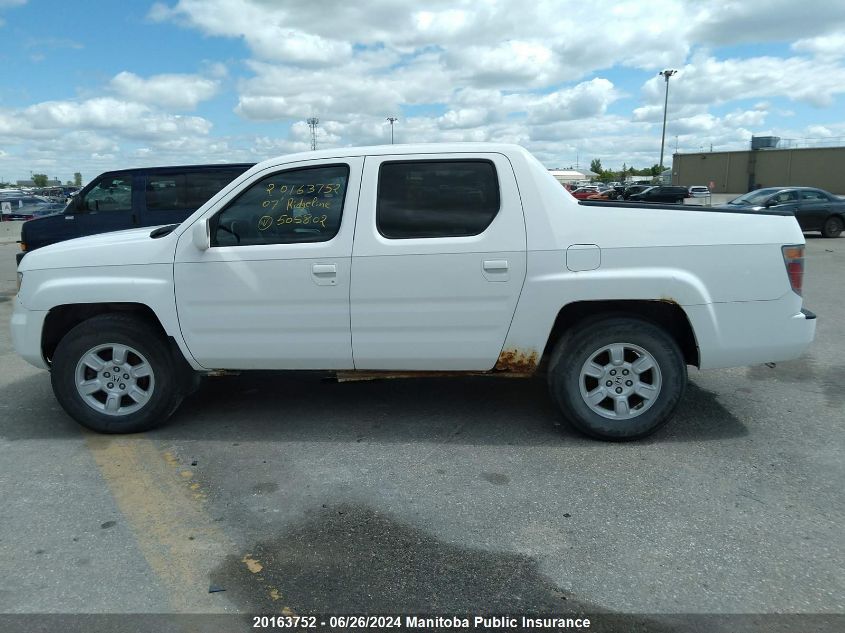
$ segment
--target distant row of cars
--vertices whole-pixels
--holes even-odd
[[[575,198],[583,200],[589,199],[594,200],[623,201],[625,200],[650,203],[682,203],[686,198],[706,196],[710,195],[709,189],[705,187],[696,187],[688,188],[680,186],[658,185],[660,186],[643,185],[615,186],[603,188],[600,185],[581,187],[570,192]],[[703,188],[705,193],[700,192]]]
[[[66,202],[57,202],[55,198],[40,196],[17,190],[0,191],[0,221],[25,220],[60,213],[66,206]]]
[[[802,231],[820,231],[824,237],[837,237],[845,231],[845,199],[822,189],[807,187],[768,187],[755,190],[713,208],[741,209],[752,211],[760,211],[774,207],[794,213]],[[656,203],[681,203],[687,198],[709,197],[711,193],[706,186],[685,187],[679,186],[655,186],[633,185],[625,188],[592,186],[571,190],[572,195],[580,200],[601,201],[620,201]]]

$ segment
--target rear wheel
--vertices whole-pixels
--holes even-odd
[[[183,393],[181,376],[161,334],[142,319],[126,314],[107,314],[94,317],[78,325],[64,336],[57,347],[53,359],[51,377],[54,392],[59,402],[68,414],[84,426],[100,433],[132,433],[148,430],[166,421],[181,401]]]
[[[579,327],[559,342],[549,362],[549,386],[551,394],[567,420],[580,431],[599,439],[619,441],[642,438],[654,432],[671,418],[684,393],[687,377],[685,361],[674,339],[651,322],[635,318],[613,317]]]
[[[824,238],[835,238],[839,236],[845,228],[842,218],[838,216],[831,216],[826,219],[821,232]]]

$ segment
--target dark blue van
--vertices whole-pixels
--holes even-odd
[[[24,223],[21,228],[21,252],[16,255],[18,264],[26,253],[44,246],[77,237],[133,228],[179,223],[189,216],[234,179],[252,167],[251,163],[138,168],[105,172],[91,182],[72,198],[62,213],[33,219]]]

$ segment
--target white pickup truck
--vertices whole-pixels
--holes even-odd
[[[69,414],[88,428],[107,433],[140,432],[165,421],[203,373],[250,370],[334,370],[343,378],[476,374],[514,377],[546,372],[551,393],[565,417],[581,431],[601,439],[622,440],[647,436],[669,419],[684,395],[688,365],[709,369],[798,358],[814,338],[815,316],[802,308],[803,236],[793,215],[772,210],[748,212],[678,206],[575,201],[534,157],[518,146],[497,144],[444,144],[335,149],[285,156],[260,163],[240,176],[180,225],[137,229],[72,240],[33,251],[22,262],[11,332],[17,352],[33,365],[51,370],[54,395]]]

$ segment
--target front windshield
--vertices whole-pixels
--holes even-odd
[[[763,204],[767,198],[776,193],[780,189],[774,188],[765,188],[750,192],[730,201],[729,204],[738,205],[750,205],[754,206]]]

